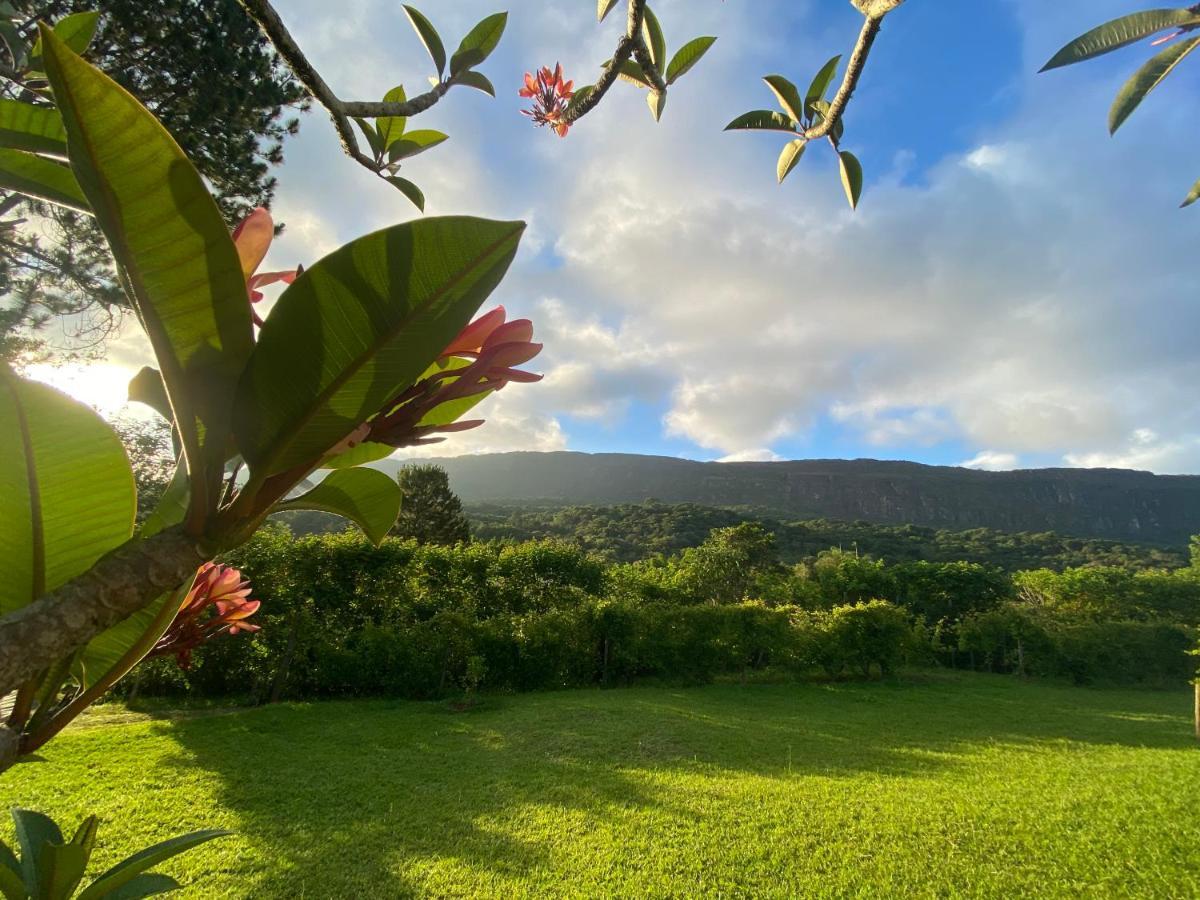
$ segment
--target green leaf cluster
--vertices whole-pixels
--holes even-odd
[[[172,891],[182,887],[174,878],[149,871],[162,862],[231,832],[213,829],[193,832],[158,843],[130,856],[108,869],[82,890],[78,890],[95,847],[99,821],[94,814],[83,821],[70,840],[66,840],[56,822],[41,813],[23,809],[13,809],[11,813],[21,854],[20,858],[4,843],[0,841],[0,895],[6,900],[101,900],[105,898],[135,900]]]
[[[777,181],[782,184],[803,157],[809,141],[806,135],[811,129],[818,127],[828,118],[830,108],[829,93],[833,86],[841,59],[841,55],[830,58],[818,71],[802,96],[797,86],[787,78],[778,74],[765,75],[763,80],[774,96],[782,112],[771,110],[754,110],[738,116],[727,125],[725,130],[780,131],[796,136],[781,149],[776,166]],[[857,208],[863,186],[863,173],[861,164],[855,155],[838,147],[844,132],[843,121],[839,118],[828,137],[830,143],[837,155],[841,182],[851,209]]]

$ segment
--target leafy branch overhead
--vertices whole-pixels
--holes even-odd
[[[856,208],[862,192],[863,174],[861,165],[855,155],[839,148],[844,129],[843,117],[866,66],[868,59],[885,17],[903,4],[904,0],[852,0],[852,4],[864,17],[863,24],[838,88],[831,98],[828,93],[834,81],[841,56],[834,57],[818,71],[802,99],[795,85],[782,76],[769,74],[764,79],[783,109],[783,115],[762,110],[744,114],[729,124],[725,130],[769,130],[790,132],[796,137],[781,152],[777,165],[777,178],[781,183],[801,159],[808,142],[826,137],[837,154],[841,181],[851,208]]]
[[[1146,10],[1117,18],[1092,29],[1066,44],[1042,67],[1042,72],[1086,61],[1122,48],[1162,32],[1169,32],[1151,42],[1152,46],[1165,46],[1141,66],[1124,84],[1113,101],[1108,120],[1110,134],[1115,134],[1149,94],[1159,86],[1200,44],[1200,36],[1185,37],[1200,28],[1200,3],[1186,8]],[[1180,206],[1186,207],[1200,199],[1200,180],[1197,180]]]
[[[782,111],[755,110],[737,117],[726,126],[726,130],[751,130],[783,132],[795,136],[782,148],[777,164],[777,179],[781,184],[802,158],[812,137],[823,133],[837,156],[842,183],[851,208],[856,208],[862,191],[862,170],[858,158],[839,147],[845,124],[840,116],[830,124],[831,102],[828,95],[836,76],[841,57],[835,55],[816,73],[804,95],[800,94],[796,85],[782,75],[768,75],[763,79],[774,95]]]
[[[579,87],[568,100],[548,111],[543,104],[535,103],[534,120],[540,124],[551,124],[562,137],[571,125],[595,108],[618,78],[648,91],[647,102],[652,115],[656,121],[660,120],[665,107],[669,87],[694,67],[717,39],[709,36],[693,38],[668,58],[666,38],[660,22],[645,0],[628,0],[626,27],[611,58],[603,64],[601,74],[595,83]],[[597,19],[602,23],[620,0],[598,0]]]
[[[423,212],[425,197],[414,183],[398,174],[402,162],[447,140],[446,134],[431,130],[406,131],[407,119],[432,108],[454,85],[472,87],[494,97],[496,91],[487,77],[474,70],[490,56],[500,41],[507,22],[506,11],[487,16],[469,31],[449,59],[440,35],[429,19],[412,5],[403,6],[406,16],[434,63],[437,74],[430,77],[430,90],[408,99],[402,85],[392,89],[378,102],[341,100],[303,53],[269,0],[240,0],[305,88],[329,112],[346,154],[398,189]],[[363,152],[351,121],[356,123],[370,152]]]

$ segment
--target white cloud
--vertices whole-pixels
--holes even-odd
[[[767,462],[782,461],[786,459],[768,448],[756,448],[758,449],[747,450],[724,456],[718,459],[717,462],[727,463],[732,462]]]
[[[988,450],[978,452],[974,457],[959,464],[963,467],[991,471],[1003,471],[1017,469],[1019,462],[1017,454]]]

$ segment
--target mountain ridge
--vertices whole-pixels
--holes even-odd
[[[1200,475],[1158,475],[1140,470],[1052,468],[994,472],[905,461],[824,459],[765,462],[702,462],[671,457],[616,453],[514,451],[505,453],[409,460],[386,460],[374,465],[392,473],[407,462],[429,462],[446,468],[453,488],[465,502],[594,504],[637,503],[651,498],[663,502],[752,507],[795,519],[820,518],[962,529],[984,527],[1007,531],[1054,531],[1069,535],[1116,539],[1179,546],[1200,531]]]

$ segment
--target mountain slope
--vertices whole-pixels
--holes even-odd
[[[1107,469],[1048,469],[995,472],[877,460],[817,460],[741,463],[706,463],[673,458],[622,454],[546,453],[518,452],[431,459],[449,472],[452,487],[466,502],[604,504],[639,502],[651,498],[670,503],[690,502],[716,506],[749,506],[791,519],[825,518],[958,529],[985,527],[1008,531],[1055,531],[1065,534],[1179,546],[1200,531],[1200,476],[1158,476],[1147,472]],[[380,466],[393,472],[402,463],[389,459]]]

